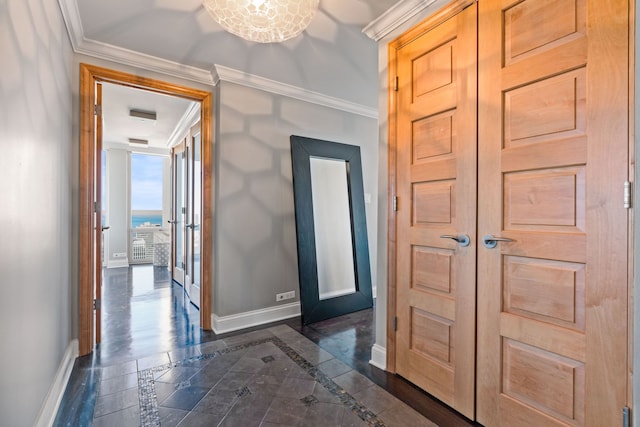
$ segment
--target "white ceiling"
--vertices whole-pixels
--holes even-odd
[[[209,16],[199,0],[114,0],[106,1],[84,0],[62,0],[77,10],[83,39],[136,52],[204,70],[210,70],[219,65],[371,108],[378,108],[378,47],[376,42],[362,33],[362,29],[394,5],[399,0],[321,0],[318,12],[309,26],[302,35],[282,43],[264,44],[249,42],[226,32]],[[104,141],[127,142],[128,138],[150,139],[150,145],[165,146],[179,119],[189,106],[187,101],[112,85],[104,93],[103,111],[105,123]],[[158,111],[158,120],[154,126],[144,126],[129,119],[127,110],[131,107]]]
[[[205,70],[211,70],[215,64],[377,109],[378,98],[377,87],[378,80],[377,43],[362,33],[362,29],[395,4],[399,0],[321,0],[318,12],[309,26],[300,36],[282,43],[263,44],[246,41],[223,30],[208,14],[199,0],[113,0],[107,1],[85,0],[61,0],[76,5],[84,39],[121,48]]]
[[[150,147],[167,148],[167,144],[177,126],[193,102],[182,98],[165,95],[114,84],[104,83],[103,88],[102,110],[103,124],[103,141],[106,146],[117,144],[129,144],[129,138],[148,140]],[[156,120],[152,121],[131,117],[129,113],[131,109],[139,110],[156,113]],[[131,146],[144,149],[144,146],[133,145]]]

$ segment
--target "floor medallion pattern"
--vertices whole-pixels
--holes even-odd
[[[249,417],[259,425],[264,421],[276,424],[295,425],[302,420],[308,421],[307,425],[352,425],[386,426],[385,422],[354,397],[330,376],[335,370],[335,363],[320,368],[298,352],[311,349],[310,342],[289,328],[279,328],[287,336],[295,338],[291,346],[275,335],[259,339],[247,337],[250,341],[210,351],[203,349],[203,354],[138,371],[138,384],[141,426],[154,427],[166,424],[161,416],[160,408],[189,411],[183,422],[190,418],[203,418],[210,414],[212,421],[218,418],[232,420],[234,411],[246,415],[240,408],[248,406],[265,408],[264,415],[259,410]],[[173,392],[167,396],[158,396],[157,384],[173,384]],[[314,354],[310,353],[317,363],[328,357],[318,347]],[[295,408],[298,412],[273,410],[281,406]],[[209,381],[202,381],[199,374],[205,376]],[[362,423],[356,423],[352,415],[356,416]],[[326,424],[330,419],[337,424]],[[271,401],[267,408],[266,401]],[[299,350],[294,349],[297,343]],[[257,407],[250,403],[258,403]]]

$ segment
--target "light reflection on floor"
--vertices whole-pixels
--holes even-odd
[[[167,351],[179,346],[190,345],[201,341],[199,312],[185,297],[183,288],[171,280],[169,271],[164,267],[149,265],[134,265],[126,268],[103,269],[102,306],[102,340],[96,353],[101,364],[110,364],[118,361],[135,359],[147,355]]]

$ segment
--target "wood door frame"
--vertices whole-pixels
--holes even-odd
[[[93,271],[92,251],[95,244],[93,224],[94,202],[94,145],[95,141],[94,106],[96,101],[95,86],[97,82],[106,82],[183,98],[200,103],[202,146],[202,207],[201,230],[202,235],[201,258],[207,262],[201,262],[201,296],[200,319],[202,329],[211,331],[211,301],[213,261],[212,253],[213,249],[212,195],[213,187],[213,150],[212,117],[213,93],[171,83],[87,64],[80,63],[80,109],[79,224],[79,355],[89,354],[94,348]]]
[[[638,193],[635,167],[637,150],[635,146],[636,126],[635,112],[636,108],[636,85],[635,80],[636,64],[636,0],[629,0],[629,14],[628,19],[629,23],[628,36],[629,59],[628,64],[629,69],[628,80],[629,99],[628,116],[628,158],[629,162],[628,176],[631,186],[632,209],[628,210],[628,276],[628,354],[627,358],[628,362],[627,369],[628,374],[627,389],[627,406],[632,409],[632,417],[637,408],[634,404],[635,399],[634,386],[634,367],[635,363],[634,344],[634,331],[637,320],[634,315],[634,297],[635,267],[634,262],[635,256],[636,227],[635,217],[636,203],[640,198],[636,197]]]
[[[477,0],[454,0],[416,26],[412,28],[388,44],[389,71],[388,76],[388,198],[388,234],[387,271],[387,338],[386,367],[388,372],[396,373],[396,341],[395,320],[397,316],[396,253],[397,218],[393,201],[397,194],[396,188],[397,176],[396,154],[397,144],[397,92],[396,88],[397,64],[398,50],[408,43],[452,17],[456,15],[469,6],[477,2]]]

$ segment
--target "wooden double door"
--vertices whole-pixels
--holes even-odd
[[[628,209],[624,206],[625,182],[629,179],[629,5],[627,0],[483,0],[457,2],[390,44],[391,97],[390,140],[392,197],[397,197],[391,219],[390,293],[397,331],[390,333],[390,342],[396,342],[389,367],[455,409],[486,426],[542,426],[621,425],[623,409],[628,403],[629,354],[628,269]]]

